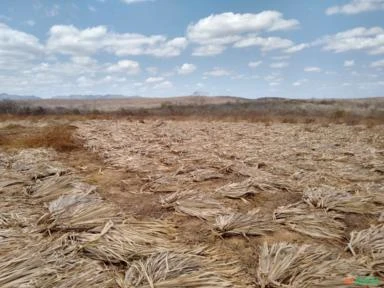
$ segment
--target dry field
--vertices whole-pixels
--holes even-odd
[[[307,124],[147,120],[142,121],[116,120],[98,120],[72,121],[44,120],[0,121],[0,256],[0,287],[244,287],[287,287],[291,288],[334,287],[362,287],[350,280],[368,276],[384,280],[384,125]]]

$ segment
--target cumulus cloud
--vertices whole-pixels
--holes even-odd
[[[317,41],[316,40],[317,44],[324,44],[324,49],[330,51],[338,53],[352,51],[361,50],[366,51],[370,54],[384,54],[384,29],[380,27],[364,28],[366,27],[358,27],[353,29],[347,30],[333,35],[327,36]]]
[[[263,51],[268,51],[272,50],[288,48],[294,46],[294,44],[291,40],[278,37],[267,37],[249,36],[249,37],[241,39],[234,44],[234,47],[239,48],[249,47],[254,46],[258,46]]]
[[[194,64],[186,63],[184,63],[180,68],[179,66],[177,70],[178,74],[182,75],[186,75],[194,72],[197,68]]]
[[[49,38],[47,42],[47,47],[50,52],[74,55],[86,55],[93,54],[101,50],[109,52],[118,56],[139,55],[150,55],[158,57],[171,57],[180,55],[181,51],[185,49],[187,45],[187,41],[184,37],[180,37],[172,39],[168,39],[162,35],[152,35],[148,36],[140,34],[127,33],[121,34],[108,31],[105,26],[99,26],[88,28],[81,30],[72,25],[54,25],[49,32]]]
[[[192,54],[194,56],[214,56],[220,54],[226,49],[225,46],[219,45],[215,45],[209,44],[211,45],[205,45],[195,48]]]
[[[34,36],[11,28],[5,24],[0,23],[0,69],[9,69],[22,67],[24,65],[28,62],[38,58],[43,55],[44,51],[44,47],[39,41],[39,39]]]
[[[311,67],[305,67],[304,70],[306,72],[321,72],[322,70],[321,68],[313,66],[309,66]]]
[[[217,67],[216,67],[210,71],[204,73],[204,75],[209,76],[218,77],[227,76],[231,75],[231,72],[225,69]]]
[[[276,31],[283,31],[293,29],[299,27],[299,22],[295,19],[284,19],[283,14],[277,11],[264,11],[257,14],[245,13],[247,14],[238,14],[230,12],[219,14],[215,14],[199,20],[197,23],[190,24],[187,29],[187,38],[192,42],[201,45],[194,50],[193,55],[198,56],[208,56],[217,55],[221,53],[229,46],[240,48],[255,46],[260,47],[261,50],[266,51],[277,49],[290,48],[296,45],[290,40],[277,37],[262,37],[258,34],[265,33]],[[297,52],[305,48],[296,48]]]
[[[249,62],[248,65],[250,68],[255,68],[261,65],[262,63],[262,61],[256,61],[252,62]]]
[[[381,60],[380,60],[372,62],[370,66],[374,68],[384,68],[384,59],[383,59]]]
[[[353,60],[347,60],[345,61],[344,62],[344,67],[351,67],[355,65],[355,61]]]
[[[383,10],[384,10],[384,0],[353,0],[347,4],[339,6],[334,6],[330,7],[326,10],[326,14],[328,15],[341,14],[358,14],[364,12]]]
[[[108,72],[121,72],[129,74],[138,74],[140,71],[140,66],[138,62],[129,60],[121,60],[116,63],[117,64],[110,65],[107,69]]]
[[[286,30],[296,28],[300,23],[294,19],[285,20],[280,12],[274,11],[264,11],[257,14],[236,14],[231,12],[213,15],[199,20],[196,24],[189,25],[187,32],[188,38],[195,42],[202,44],[213,43],[217,43],[217,40],[227,42],[233,42],[239,34],[246,33],[254,33],[264,31],[273,31]]]

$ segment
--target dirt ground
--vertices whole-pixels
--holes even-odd
[[[97,192],[108,205],[113,205],[126,217],[142,223],[166,223],[173,228],[166,241],[193,249],[200,247],[221,251],[213,257],[224,266],[234,262],[237,269],[230,277],[226,271],[215,271],[225,280],[213,283],[206,279],[193,286],[172,283],[144,281],[115,281],[111,287],[345,287],[356,287],[343,282],[346,277],[384,277],[383,249],[384,233],[384,125],[373,126],[336,124],[309,124],[184,121],[131,121],[121,120],[93,120],[64,123],[59,119],[57,123],[18,121],[0,123],[2,158],[12,157],[24,149],[50,145],[33,140],[16,141],[20,135],[38,134],[50,127],[64,129],[62,125],[70,125],[75,142],[68,146],[54,145],[55,152],[50,154],[50,159],[71,170],[71,174],[81,178],[81,182],[97,186]],[[292,250],[307,246],[323,248],[311,267],[295,260],[304,250],[291,255]],[[291,258],[292,262],[278,269],[265,259],[277,259],[282,250],[285,259]],[[113,263],[120,274],[135,265],[128,261],[126,265]],[[274,245],[293,245],[283,248],[272,254]],[[314,273],[316,266],[333,270]],[[313,275],[305,278],[298,270]],[[203,268],[192,273],[205,273]],[[99,222],[92,229],[101,229]],[[75,150],[74,143],[82,145]],[[145,253],[140,259],[149,259]],[[369,238],[371,232],[377,236]],[[13,169],[9,163],[6,169]],[[16,171],[25,176],[25,172]]]

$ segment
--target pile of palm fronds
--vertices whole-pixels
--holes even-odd
[[[135,259],[152,254],[155,251],[166,251],[172,247],[170,241],[174,232],[172,228],[164,223],[155,221],[151,222],[127,221],[121,224],[114,224],[110,221],[106,226],[101,226],[79,235],[79,240],[82,244],[81,249],[86,256],[97,260],[112,263],[127,263],[133,259]]]
[[[278,229],[278,226],[272,218],[273,217],[268,217],[254,213],[243,214],[239,213],[231,213],[216,216],[216,221],[213,227],[222,235],[265,235],[269,232],[272,232]]]
[[[237,183],[231,183],[223,186],[216,189],[216,192],[219,196],[224,197],[233,198],[231,199],[241,198],[249,195],[253,195],[260,191],[258,186],[254,184],[254,182],[251,178],[244,181]]]
[[[201,182],[213,179],[217,179],[225,177],[224,176],[224,175],[220,173],[215,169],[211,168],[206,168],[204,169],[197,169],[191,173],[191,174],[193,181],[197,182]]]
[[[372,194],[370,195],[353,195],[347,192],[341,191],[329,186],[321,186],[323,187],[314,188],[305,190],[303,196],[303,201],[304,201],[311,206],[317,208],[323,208],[327,210],[332,210],[349,213],[353,213],[368,214],[368,213],[375,214],[384,209],[384,206],[380,206],[376,205],[375,197],[379,197]]]
[[[208,219],[216,216],[230,211],[231,210],[225,207],[218,201],[212,198],[207,197],[202,195],[197,192],[191,191],[185,191],[181,192],[176,192],[162,198],[161,199],[162,206],[166,208],[172,207],[178,212],[203,219]]]
[[[124,279],[120,279],[120,287],[156,287],[167,288],[178,287],[182,288],[193,287],[232,287],[234,285],[214,271],[207,270],[201,258],[194,255],[164,252],[160,252],[151,255],[145,259],[135,261],[131,263],[130,268],[126,271]]]
[[[350,236],[350,240],[348,244],[349,250],[355,255],[358,253],[369,254],[384,253],[384,225],[376,225],[378,226],[373,226],[367,229],[359,231],[352,231]]]
[[[256,276],[258,284],[262,287],[301,287],[305,288],[318,287],[348,287],[343,285],[343,279],[351,274],[354,276],[362,276],[369,275],[370,269],[366,267],[366,258],[342,258],[335,252],[324,246],[300,245],[282,242],[270,245],[266,243],[260,248],[259,257],[259,261]]]
[[[42,202],[48,202],[58,198],[59,197],[64,195],[85,194],[90,194],[96,192],[96,187],[79,181],[80,180],[71,175],[66,175],[62,176],[53,176],[45,178],[42,180],[38,180],[32,185],[27,188],[27,192],[29,196],[37,201]]]
[[[37,224],[39,225],[41,230],[54,231],[52,230],[73,231],[82,231],[94,228],[104,224],[110,220],[113,219],[119,218],[119,210],[113,205],[100,200],[94,200],[96,201],[82,202],[76,202],[69,206],[65,206],[65,204],[59,204],[58,201],[54,201],[55,205],[64,207],[64,209],[54,210],[43,215],[39,220]],[[65,202],[70,203],[66,201],[66,197],[63,197],[57,200]],[[51,205],[52,210],[53,205]]]
[[[25,149],[11,156],[9,160],[11,163],[11,168],[19,172],[24,173],[33,179],[38,179],[54,175],[60,175],[65,173],[70,170],[61,166],[61,164],[52,160],[54,154],[54,150],[40,149]]]
[[[310,209],[303,203],[299,203],[301,202],[291,205],[278,207],[274,212],[274,218],[277,222],[282,224],[293,230],[316,238],[333,239],[342,239],[344,234],[345,224],[339,220],[343,219],[342,215],[331,211],[329,212],[317,209]]]

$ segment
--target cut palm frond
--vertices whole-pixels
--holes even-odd
[[[277,222],[286,226],[290,229],[316,238],[333,239],[342,239],[344,235],[344,231],[346,227],[344,223],[340,221],[343,217],[342,215],[332,212],[328,212],[316,209],[309,209],[304,203],[297,203],[292,205],[279,207],[274,212],[274,218]]]
[[[79,236],[79,240],[82,244],[82,251],[90,258],[112,263],[127,263],[133,259],[149,255],[157,251],[165,251],[178,246],[170,243],[170,238],[174,231],[173,228],[159,222],[135,222],[120,224],[114,224],[110,222],[105,226],[101,226]]]
[[[375,214],[384,209],[384,206],[380,206],[376,205],[375,196],[373,195],[353,195],[347,192],[341,191],[329,186],[321,186],[323,187],[309,189],[305,190],[303,196],[303,201],[304,201],[311,206],[317,208],[323,208],[327,210],[331,210],[349,213],[369,214]]]
[[[352,253],[353,255],[360,254],[367,254],[369,255],[373,253],[384,253],[384,225],[376,225],[378,226],[373,226],[367,229],[359,231],[352,231],[350,236],[350,240],[348,244],[348,248]]]
[[[225,235],[265,235],[278,229],[278,226],[272,218],[259,215],[256,213],[243,214],[239,213],[231,213],[224,215],[220,215],[216,217],[216,221],[214,227],[220,234]]]
[[[216,192],[219,196],[223,197],[226,197],[234,199],[240,198],[251,195],[254,195],[260,191],[259,186],[254,184],[252,179],[248,179],[244,181],[237,183],[231,183],[223,186],[217,189],[216,188]]]
[[[162,206],[167,208],[172,207],[178,212],[203,219],[208,219],[217,216],[217,215],[230,212],[230,209],[225,207],[218,201],[209,197],[205,197],[197,192],[191,191],[185,191],[173,193],[168,196],[161,199]]]

